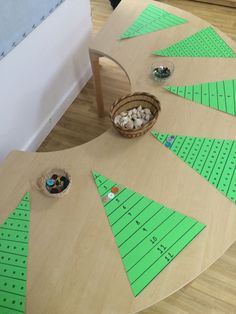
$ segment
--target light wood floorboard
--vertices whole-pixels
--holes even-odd
[[[144,311],[139,314],[198,314],[202,313],[213,314],[232,314],[236,313],[236,242],[217,262],[195,280],[168,298]],[[108,115],[102,119],[97,117],[94,91],[91,79],[40,147],[37,151],[54,151],[69,148],[86,142],[98,136],[108,129],[111,125]],[[164,0],[160,2],[167,3],[190,12],[206,20],[227,34],[236,41],[236,9],[203,3],[184,0]],[[104,98],[106,110],[109,113],[109,106],[116,98],[129,92],[129,83],[123,72],[113,63],[110,60],[102,59],[102,75]],[[108,0],[91,0],[92,12],[95,33],[101,28],[112,11]]]

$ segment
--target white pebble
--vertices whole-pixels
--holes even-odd
[[[120,125],[120,123],[121,115],[117,115],[114,119],[115,126],[116,125]]]
[[[136,119],[134,122],[134,128],[137,129],[141,127],[143,123],[143,119]]]
[[[151,114],[151,112],[149,108],[145,108],[144,110],[145,114]]]
[[[131,130],[133,129],[137,129],[146,124],[153,118],[153,116],[149,108],[144,108],[144,110],[140,104],[138,107],[130,109],[130,110],[122,112],[115,117],[114,120],[115,125],[117,125],[125,129]]]
[[[134,122],[131,120],[130,120],[125,124],[124,128],[125,126],[125,128],[130,130],[134,128]]]

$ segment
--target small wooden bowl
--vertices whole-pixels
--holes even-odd
[[[47,196],[56,198],[60,198],[67,194],[70,188],[72,183],[71,176],[63,169],[50,169],[52,170],[45,171],[37,181],[37,187],[41,192]],[[55,194],[49,192],[47,188],[46,187],[46,181],[51,178],[53,174],[56,174],[61,177],[61,176],[65,176],[69,181],[69,183],[67,187],[59,193],[55,193]]]
[[[150,130],[155,123],[158,117],[159,112],[161,109],[159,100],[154,96],[148,93],[142,92],[135,92],[137,93],[130,94],[116,100],[112,105],[110,111],[110,117],[114,128],[123,136],[129,138],[134,138],[140,136],[144,134],[149,130]],[[139,107],[141,105],[143,109],[145,108],[149,108],[153,116],[153,119],[143,126],[137,129],[128,130],[121,127],[115,124],[114,120],[117,115],[124,111],[127,111],[131,109]]]

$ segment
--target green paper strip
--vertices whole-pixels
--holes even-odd
[[[188,22],[187,20],[179,17],[159,8],[153,4],[149,4],[137,18],[133,23],[124,33],[120,35],[120,39],[130,38],[157,31],[175,26]]]
[[[121,186],[96,172],[92,172],[100,196],[102,200],[109,223],[122,259],[133,294],[136,296],[168,265],[205,227],[205,225],[191,218],[166,207],[127,188]]]
[[[236,54],[224,41],[211,26],[206,28],[194,34],[166,48],[161,50],[154,51],[153,54],[162,56],[183,57],[218,57],[235,58]]]
[[[192,168],[213,185],[229,199],[236,204],[236,141],[234,140],[215,139],[196,137],[174,135],[153,131],[152,135]]]
[[[236,114],[236,79],[232,80],[225,80],[214,82],[185,86],[168,86],[164,88],[172,93],[194,102],[196,102],[206,106],[217,110],[222,111],[235,116]]]
[[[4,222],[4,223],[0,225],[0,314],[8,314],[25,313],[26,285],[27,263],[28,249],[30,214],[30,194],[27,192],[21,201]]]

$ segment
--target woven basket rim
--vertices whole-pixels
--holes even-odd
[[[161,111],[160,102],[157,98],[156,96],[146,92],[133,92],[135,93],[130,93],[115,100],[111,106],[110,110],[110,114],[111,114],[112,109],[120,102],[125,99],[133,96],[147,96],[151,98],[157,102],[159,106],[159,111]]]

